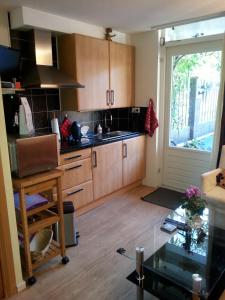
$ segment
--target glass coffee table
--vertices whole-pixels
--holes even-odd
[[[190,227],[185,224],[184,211],[181,207],[175,211],[171,212],[165,221],[177,225],[178,229],[171,237],[167,243],[159,249],[150,257],[144,261],[143,265],[144,279],[138,282],[136,270],[128,276],[128,279],[140,287],[140,291],[143,290],[147,291],[160,299],[179,299],[218,299],[225,288],[225,230],[223,224],[215,226],[213,211],[206,209],[205,208],[201,223],[194,224],[190,231]],[[196,281],[197,276],[200,279]]]

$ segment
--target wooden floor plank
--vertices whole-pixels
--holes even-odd
[[[60,264],[60,260],[55,258],[36,272],[37,283],[18,295],[9,299],[18,300],[44,300],[48,299],[61,300],[129,300],[136,299],[136,287],[127,280],[126,276],[134,270],[136,263],[116,253],[116,249],[123,247],[127,250],[128,255],[135,256],[135,246],[142,246],[145,248],[146,258],[167,241],[170,236],[166,233],[160,231],[160,223],[168,214],[170,210],[166,208],[160,207],[140,200],[140,197],[144,196],[153,190],[148,187],[141,186],[121,195],[116,195],[99,207],[79,217],[77,221],[80,234],[79,246],[68,248],[67,254],[70,258],[69,264],[65,266]],[[149,295],[144,299],[157,299]]]

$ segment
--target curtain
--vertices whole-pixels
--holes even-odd
[[[221,153],[222,146],[225,145],[225,85],[223,80],[223,103],[222,108],[223,106],[222,115],[221,122],[220,129],[221,127],[220,134],[219,148],[218,152],[217,165],[218,167],[219,164]]]
[[[224,33],[223,46],[222,56],[221,69],[221,78],[220,89],[218,98],[217,111],[214,139],[213,149],[211,155],[211,169],[215,169],[216,166],[218,166],[221,153],[221,147],[225,142],[225,90],[225,40],[225,35]]]

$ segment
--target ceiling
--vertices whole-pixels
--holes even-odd
[[[24,6],[62,16],[105,27],[111,27],[115,30],[123,32],[128,32],[147,31],[153,26],[155,26],[167,23],[210,15],[225,11],[225,0],[206,0],[202,1],[192,0],[185,1],[179,0],[63,0],[1,0],[0,5],[5,7],[10,10],[14,7]]]

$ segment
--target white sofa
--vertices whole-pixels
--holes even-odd
[[[222,187],[217,186],[216,177],[224,168],[225,170],[225,144],[222,148],[220,163],[218,168],[208,172],[201,175],[201,189],[204,196],[208,204],[223,208],[225,209],[225,189],[221,188]]]
[[[204,199],[206,200],[209,208],[210,208],[211,212],[211,216],[212,220],[217,226],[221,227],[221,225],[225,226],[225,220],[225,189],[221,188],[222,187],[217,186],[216,177],[224,168],[225,170],[225,144],[222,148],[221,156],[220,161],[219,168],[213,170],[208,172],[201,175],[201,190],[203,194]]]

